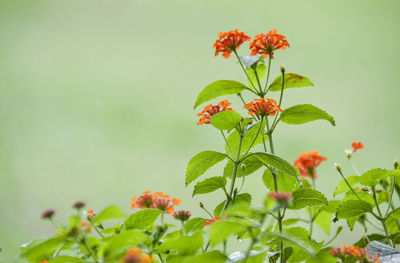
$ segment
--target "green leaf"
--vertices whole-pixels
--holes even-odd
[[[59,248],[61,244],[65,242],[65,237],[63,236],[59,236],[57,237],[51,238],[37,244],[34,244],[33,246],[23,250],[23,251],[20,256],[30,261],[38,262],[38,261],[46,259],[47,257],[51,255]]]
[[[108,221],[116,220],[120,219],[125,218],[125,215],[123,211],[117,206],[110,206],[106,208],[97,215],[95,217],[92,221],[93,224],[99,224]]]
[[[329,212],[325,211],[320,211],[315,219],[315,223],[328,235],[330,234],[330,228],[334,213]]]
[[[220,80],[212,83],[205,87],[198,96],[195,103],[194,108],[198,107],[201,104],[215,98],[222,96],[240,93],[242,91],[247,88],[246,86],[239,82],[231,80]]]
[[[250,127],[244,136],[242,142],[241,153],[242,153],[246,152],[253,142],[252,148],[263,142],[262,135],[263,130],[262,130],[265,125],[265,121],[261,125],[261,131],[260,128],[260,122],[259,122]],[[238,151],[238,149],[240,138],[239,134],[237,130],[234,130],[229,136],[227,140],[234,154],[236,155]],[[228,147],[226,144],[225,148],[226,152],[230,154],[230,152]],[[267,140],[268,136],[265,136],[264,140]],[[256,136],[257,134],[257,137],[255,141],[254,140]]]
[[[356,190],[358,197],[351,191],[348,191],[344,197],[343,196],[342,202],[344,202],[352,200],[359,200],[358,198],[359,196],[361,200],[370,204],[374,207],[375,206],[375,202],[373,198],[369,193],[365,192],[361,192]]]
[[[301,180],[300,179],[297,175],[296,170],[286,161],[274,155],[269,154],[261,152],[260,152],[250,155],[257,158],[263,163],[266,165],[269,165],[275,168],[276,168],[284,173],[288,174],[295,177],[299,181]]]
[[[277,176],[277,184],[279,191],[288,192],[292,192],[295,188],[297,184],[297,182],[296,178],[290,175],[279,170]],[[265,169],[262,179],[264,183],[265,186],[271,191],[275,191],[275,187],[274,180],[273,176],[269,169]]]
[[[335,190],[333,196],[335,196],[341,194],[350,190],[345,180],[341,180],[343,181],[340,181]],[[358,184],[359,180],[360,177],[355,175],[351,176],[346,177],[347,182],[349,183],[351,187],[352,187]]]
[[[195,232],[199,230],[203,229],[204,225],[204,224],[207,220],[208,219],[200,218],[193,218],[186,222],[184,226],[185,228],[186,233]]]
[[[346,219],[350,218],[357,217],[365,213],[373,211],[372,210],[372,206],[368,203],[363,201],[357,200],[351,200],[342,203],[338,206],[337,211],[337,218],[340,219]]]
[[[224,241],[230,236],[236,233],[246,230],[246,226],[238,222],[229,221],[225,220],[219,220],[221,221],[214,222],[210,227],[210,243],[213,247]]]
[[[335,121],[333,117],[324,111],[315,106],[308,104],[301,104],[289,108],[284,111],[281,115],[280,120],[287,124],[302,124],[317,120],[326,120],[330,122],[335,127]]]
[[[218,152],[212,151],[203,151],[196,155],[189,161],[186,172],[186,186],[188,185],[199,177],[203,174],[210,168],[217,163],[225,159],[227,157],[223,154]]]
[[[241,121],[242,118],[241,115],[234,111],[223,111],[216,114],[211,117],[211,124],[218,129],[223,130],[230,130],[236,128]]]
[[[158,250],[161,252],[163,252],[171,250],[175,250],[180,254],[193,254],[202,247],[203,243],[203,237],[201,232],[197,232],[191,236],[181,236],[170,239],[164,240],[166,241],[162,244],[161,244]]]
[[[212,177],[196,184],[194,188],[193,195],[194,196],[198,194],[204,194],[216,191],[217,189],[224,188],[227,182],[225,177]]]
[[[314,85],[307,77],[303,76],[293,73],[286,73],[285,76],[285,82],[284,89],[293,88],[297,88],[314,86]],[[281,75],[275,79],[273,83],[269,86],[269,90],[272,91],[280,91],[282,87],[282,75]]]
[[[246,71],[249,78],[248,81],[249,87],[253,87],[252,84],[253,84],[255,89],[258,89],[258,83],[256,75],[252,66],[246,70]],[[266,71],[266,67],[263,63],[257,65],[256,70],[260,84],[265,75]]]
[[[52,263],[86,263],[83,260],[75,257],[69,256],[58,256],[54,258],[47,262]]]
[[[319,251],[315,256],[315,257],[310,258],[306,263],[335,263],[337,262],[336,258],[335,258],[329,253],[331,249],[333,249],[332,247],[328,247]]]
[[[110,259],[122,253],[128,248],[135,246],[146,241],[150,239],[150,237],[141,231],[137,230],[131,230],[120,234],[109,237],[107,242],[104,248],[104,256],[109,259]],[[109,261],[104,261],[107,262],[112,262],[111,260]]]
[[[250,194],[246,193],[243,193],[236,196],[234,202],[230,204],[234,205],[241,204],[245,204],[250,206],[252,198]],[[226,200],[225,200],[217,206],[214,210],[214,215],[215,217],[220,216],[223,208],[225,204]]]
[[[325,205],[328,203],[326,197],[320,192],[316,190],[309,188],[304,188],[306,189],[301,189],[297,190],[292,193],[293,197],[291,209],[299,209],[310,206],[316,206]]]
[[[250,156],[240,163],[244,164],[246,168],[245,169],[245,175],[247,176],[253,173],[263,166],[263,163],[257,158],[253,156]],[[226,177],[231,178],[233,173],[234,167],[234,163],[230,161],[228,161],[224,169],[224,177]],[[243,172],[240,166],[237,172],[237,177],[241,177],[243,176]]]
[[[361,184],[367,186],[375,186],[379,184],[380,180],[382,180],[386,178],[389,174],[387,170],[386,169],[376,168],[378,169],[373,169],[363,173],[360,177],[359,182]]]
[[[145,229],[153,225],[156,220],[161,213],[161,211],[160,210],[152,209],[146,209],[137,212],[131,215],[126,219],[124,223],[124,227],[126,230],[135,229]]]
[[[210,251],[196,256],[190,259],[187,263],[226,263],[228,258],[219,251]]]

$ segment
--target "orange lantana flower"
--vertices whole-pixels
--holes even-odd
[[[237,30],[233,30],[233,31],[226,32],[222,32],[218,33],[218,35],[219,39],[217,39],[213,46],[216,50],[215,52],[215,56],[217,56],[220,52],[224,52],[222,54],[225,58],[229,58],[231,56],[231,52],[236,50],[240,48],[241,44],[242,44],[246,41],[250,41],[251,38],[244,33]]]
[[[316,150],[309,153],[301,153],[298,159],[294,162],[294,166],[296,166],[299,170],[301,176],[304,177],[310,177],[314,179],[316,179],[317,178],[316,167],[318,167],[320,163],[328,159],[326,157],[318,156],[318,150],[317,152]]]
[[[152,256],[145,253],[139,248],[138,247],[134,247],[134,248],[129,249],[123,258],[121,262],[126,263],[150,263],[155,262],[154,258]]]
[[[330,250],[330,254],[334,257],[339,258],[343,260],[350,256],[354,256],[359,262],[368,263],[380,263],[380,261],[377,257],[380,255],[378,253],[376,257],[375,256],[368,253],[367,252],[365,248],[360,248],[357,246],[351,246],[343,245],[335,249]]]
[[[364,148],[364,145],[360,142],[353,142],[352,145],[353,149],[353,153],[357,151],[358,150],[360,150]]]
[[[220,102],[216,105],[212,105],[210,104],[204,107],[203,111],[197,114],[200,118],[198,122],[197,121],[197,125],[208,124],[212,123],[211,122],[211,116],[215,115],[217,113],[224,111],[232,111],[233,109],[227,107],[232,104],[227,100],[225,100]]]
[[[86,214],[88,217],[93,218],[97,215],[95,214],[93,209],[91,209],[87,211]]]
[[[292,197],[293,196],[289,193],[285,192],[281,192],[277,191],[279,192],[270,192],[269,194],[272,199],[279,203],[285,203],[289,202],[289,201]]]
[[[283,110],[277,105],[276,101],[272,99],[268,99],[260,98],[261,99],[256,99],[253,101],[245,105],[244,108],[248,109],[248,113],[251,115],[256,114],[254,115],[261,116],[275,116],[275,115],[277,111],[283,112]]]
[[[143,209],[153,208],[158,209],[165,212],[169,214],[173,214],[175,210],[173,205],[179,205],[182,201],[178,198],[170,198],[170,196],[165,194],[162,192],[158,192],[152,193],[149,191],[145,191],[141,196],[137,197],[136,196],[131,198],[131,203],[132,201],[131,208],[133,209],[137,207]]]
[[[204,226],[208,226],[212,224],[217,221],[225,219],[227,219],[227,217],[225,216],[223,217],[217,217],[211,218],[211,219],[206,221],[204,224]]]
[[[255,36],[253,40],[250,44],[250,49],[252,49],[251,55],[253,56],[257,54],[263,54],[265,58],[266,57],[270,56],[271,59],[274,58],[274,51],[280,49],[285,49],[290,46],[286,39],[286,37],[282,35],[278,34],[276,29],[270,31],[266,34],[259,34]]]

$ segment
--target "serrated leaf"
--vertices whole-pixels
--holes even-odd
[[[204,224],[207,220],[208,219],[200,218],[193,218],[186,222],[184,226],[185,228],[186,233],[194,232],[199,230],[203,229],[204,225]]]
[[[360,177],[359,179],[359,183],[366,186],[375,186],[379,184],[380,180],[382,180],[386,178],[389,174],[387,170],[386,169],[376,168],[378,169],[373,169],[363,173]]]
[[[46,260],[47,256],[51,256],[59,247],[64,241],[65,243],[65,237],[63,236],[58,236],[60,237],[56,237],[45,240],[36,244],[29,245],[29,247],[23,250],[22,254],[21,252],[21,257],[26,259],[29,261],[37,262],[42,260]]]
[[[298,181],[300,180],[295,170],[292,165],[291,165],[286,161],[280,158],[275,155],[273,155],[261,152],[259,152],[251,155],[251,156],[255,156],[257,158],[266,165],[269,165],[285,173],[295,177]]]
[[[238,222],[229,221],[225,220],[221,220],[221,221],[214,222],[210,227],[210,243],[213,247],[217,245],[225,240],[230,236],[234,234],[245,230],[246,228],[244,225]]]
[[[286,73],[285,76],[285,82],[284,89],[293,88],[297,88],[314,86],[314,85],[307,77],[299,75],[300,74],[290,73]],[[276,78],[269,88],[270,91],[280,91],[282,88],[282,75],[280,75],[280,76]]]
[[[340,181],[335,190],[333,196],[335,196],[341,194],[350,190],[345,180],[341,180],[343,181]],[[346,177],[347,182],[349,183],[351,187],[352,187],[358,184],[359,180],[360,177],[355,175],[351,176]]]
[[[212,177],[196,184],[194,188],[193,195],[191,196],[194,196],[198,194],[204,194],[208,193],[213,192],[221,188],[224,188],[227,182],[225,177]]]
[[[374,207],[375,206],[375,202],[373,198],[369,193],[365,192],[357,192],[357,188],[356,190],[358,197],[351,191],[348,191],[344,197],[343,196],[342,202],[344,202],[352,200],[359,200],[358,198],[359,196],[361,200],[370,204]]]
[[[353,218],[372,211],[372,205],[364,201],[356,200],[351,200],[342,203],[338,206],[337,211],[337,218],[340,219],[344,219]]]
[[[292,192],[295,188],[298,182],[296,178],[290,175],[279,170],[277,176],[277,186],[279,191],[288,192]],[[275,187],[274,180],[273,176],[269,169],[266,169],[263,174],[262,180],[263,180],[265,186],[271,191],[275,191]]]
[[[242,118],[241,115],[234,111],[223,111],[216,114],[211,117],[211,124],[218,129],[223,130],[230,130],[236,128],[241,121]]]
[[[301,104],[286,109],[281,115],[280,118],[281,121],[287,124],[294,124],[292,125],[302,124],[317,120],[326,120],[330,122],[335,127],[335,122],[334,118],[323,110],[313,105],[309,104]]]
[[[246,168],[245,169],[245,175],[247,176],[253,173],[263,166],[263,164],[258,158],[251,156],[250,156],[240,163],[244,164]],[[234,167],[234,163],[230,161],[228,161],[224,169],[224,177],[232,178]],[[243,172],[240,166],[237,172],[237,177],[241,177],[243,176]]]
[[[241,154],[247,151],[248,150],[250,146],[254,147],[264,142],[263,141],[262,136],[263,128],[265,125],[265,121],[261,124],[259,122],[250,127],[244,136],[242,140]],[[238,148],[240,140],[239,132],[235,129],[229,136],[227,140],[234,154],[236,155],[238,151]],[[230,150],[226,144],[225,147],[226,152],[230,154]],[[269,138],[266,135],[264,139],[265,141]],[[260,124],[261,128],[260,130]],[[257,139],[256,137],[257,134]]]
[[[200,93],[197,98],[195,103],[194,108],[198,107],[201,104],[215,98],[222,96],[235,94],[239,93],[248,87],[246,87],[246,86],[241,83],[237,81],[229,80],[220,80],[212,83],[205,87]]]
[[[109,237],[106,244],[105,243],[104,251],[104,255],[109,259],[113,258],[114,256],[118,255],[124,251],[128,248],[135,246],[146,241],[150,239],[150,237],[141,231],[137,230],[130,230],[123,233]],[[113,262],[111,261],[104,261],[107,262]]]
[[[103,222],[121,219],[126,217],[123,211],[117,206],[110,206],[106,208],[97,215],[95,217],[92,221],[93,224],[99,224]]]
[[[223,154],[218,152],[212,151],[203,151],[196,155],[189,161],[186,172],[186,186],[188,185],[199,177],[203,174],[210,168],[217,163],[225,159],[227,157]]]
[[[328,236],[330,233],[330,228],[334,213],[325,211],[320,211],[314,221]]]
[[[260,64],[256,67],[257,76],[255,73],[253,67],[248,68],[246,71],[248,77],[249,77],[248,81],[249,87],[253,87],[254,89],[258,89],[258,81],[261,82],[265,75],[266,71],[266,67],[264,64]],[[257,77],[258,75],[258,80],[257,82]],[[254,88],[253,86],[254,84]]]
[[[124,223],[124,227],[126,230],[135,229],[145,229],[153,225],[156,220],[161,213],[161,211],[156,209],[146,209],[137,212],[131,215],[126,219]]]
[[[250,194],[246,193],[243,193],[236,196],[234,202],[230,204],[233,204],[231,205],[238,204],[246,204],[250,207],[252,198]],[[223,208],[226,202],[226,200],[225,200],[216,207],[213,212],[215,217],[220,216]]]
[[[304,188],[306,189],[301,189],[297,190],[292,193],[293,198],[292,199],[292,204],[293,205],[288,208],[295,209],[299,209],[310,206],[314,206],[327,205],[327,200],[325,196],[320,192],[316,190],[309,188]]]

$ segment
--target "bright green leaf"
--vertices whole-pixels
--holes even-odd
[[[257,158],[266,165],[269,165],[275,168],[276,168],[284,173],[291,175],[298,179],[298,181],[300,180],[295,170],[292,165],[291,165],[286,161],[274,155],[268,154],[263,152],[259,152],[251,155],[251,156],[255,156]]]
[[[258,80],[254,71],[253,67],[248,68],[246,71],[247,74],[249,78],[248,81],[249,87],[253,87],[253,84],[256,90],[259,89],[258,86],[258,81],[261,83],[263,78],[264,78],[266,71],[266,67],[263,63],[257,65],[256,70],[258,78]]]
[[[205,87],[198,96],[195,103],[194,108],[195,108],[201,104],[215,98],[222,96],[240,93],[242,91],[247,88],[246,86],[239,82],[231,80],[220,80],[212,83]]]
[[[212,177],[196,184],[194,188],[193,195],[194,196],[198,194],[204,194],[216,191],[217,189],[224,188],[227,182],[225,177]]]
[[[361,184],[367,186],[375,186],[379,184],[380,180],[382,180],[386,178],[389,174],[387,170],[386,169],[376,168],[378,169],[373,169],[363,173],[360,177],[359,182]]]
[[[277,186],[280,192],[281,191],[288,192],[292,192],[295,188],[298,182],[295,177],[292,176],[279,170],[277,176]],[[265,169],[262,179],[264,183],[265,186],[271,191],[275,191],[275,185],[273,176],[269,169]]]
[[[245,204],[249,206],[250,206],[252,198],[250,194],[246,193],[243,193],[236,196],[234,202],[230,205]],[[214,210],[214,216],[216,217],[221,215],[222,210],[226,202],[226,200],[225,200],[217,206]]]
[[[356,217],[368,212],[372,212],[372,205],[364,201],[356,200],[351,200],[342,203],[338,206],[337,211],[337,218],[340,219],[346,219]]]
[[[22,254],[21,252],[21,257],[22,257],[30,261],[33,261],[38,262],[38,261],[46,259],[46,257],[52,255],[60,246],[62,244],[66,241],[64,236],[59,236],[57,237],[51,238],[42,242],[37,243],[39,244],[34,244],[33,246],[29,246],[29,248],[23,250]]]
[[[54,258],[47,262],[52,263],[86,263],[83,260],[75,257],[69,256],[58,256]]]
[[[187,261],[187,263],[223,263],[227,262],[227,257],[224,255],[219,251],[212,251],[204,253],[203,253],[194,257]]]
[[[317,120],[326,120],[330,122],[335,127],[335,121],[333,117],[324,111],[315,106],[308,104],[301,104],[286,109],[281,115],[280,120],[287,124],[302,124]]]
[[[203,151],[196,155],[189,161],[186,172],[186,185],[190,184],[192,182],[202,175],[203,174],[210,168],[217,163],[225,159],[227,157],[223,154],[218,152],[212,151]]]
[[[253,156],[250,156],[243,161],[240,163],[245,165],[245,175],[247,176],[253,173],[263,166],[263,163],[257,158]],[[224,177],[226,177],[231,178],[233,173],[234,167],[234,163],[230,161],[228,161],[224,169]],[[240,166],[237,171],[237,177],[241,177],[243,176],[243,172]]]
[[[146,234],[141,231],[137,230],[132,230],[125,232],[108,238],[108,242],[106,244],[104,248],[104,254],[106,258],[110,259],[122,253],[128,248],[130,248],[146,241],[150,239],[150,237]]]
[[[242,142],[241,153],[242,153],[246,152],[249,148],[251,145],[251,149],[259,144],[263,143],[262,135],[263,131],[263,127],[265,126],[265,122],[264,121],[261,125],[261,131],[260,128],[260,122],[259,122],[250,127],[244,136]],[[227,140],[234,154],[236,155],[238,151],[238,149],[240,138],[239,134],[237,130],[234,130],[229,136]],[[230,154],[230,151],[227,144],[225,147],[226,152]],[[269,138],[265,135],[264,139],[265,141]]]
[[[327,200],[325,196],[320,192],[316,190],[310,188],[306,188],[304,189],[300,189],[293,192],[292,195],[293,196],[292,205],[290,208],[295,209],[299,209],[310,206],[314,206],[327,205]]]
[[[180,236],[175,238],[164,240],[166,241],[162,244],[161,244],[158,250],[162,252],[168,251],[171,250],[175,250],[180,254],[186,254],[188,255],[193,254],[202,247],[203,243],[203,237],[201,232],[197,232],[191,236]]]
[[[286,73],[285,76],[285,82],[284,89],[293,88],[297,88],[314,86],[314,85],[307,77],[303,76],[293,73]],[[280,76],[276,78],[269,88],[270,91],[280,91],[282,88],[282,75],[280,75]]]
[[[186,225],[184,225],[186,233],[195,232],[199,230],[203,229],[204,225],[204,224],[207,220],[208,219],[200,218],[193,218],[191,219],[184,224]]]
[[[223,130],[230,130],[236,128],[241,121],[242,118],[241,115],[234,111],[223,111],[216,114],[211,117],[211,124],[218,129]]]
[[[116,220],[120,219],[125,218],[125,215],[123,211],[117,206],[109,206],[100,212],[92,221],[93,224],[99,224],[108,221]]]
[[[245,230],[246,226],[238,222],[229,221],[225,220],[221,220],[221,221],[214,222],[210,227],[210,243],[213,247],[217,245],[225,240],[230,236],[234,234]]]
[[[160,210],[152,209],[146,209],[137,212],[131,215],[125,220],[124,224],[124,228],[128,230],[133,229],[145,229],[153,225],[156,220],[161,213],[161,211]]]
[[[336,188],[333,196],[335,196],[341,194],[350,190],[345,180],[341,180],[343,181],[340,181]],[[355,175],[351,176],[346,177],[347,182],[349,183],[351,187],[352,187],[358,184],[359,180],[360,177]]]

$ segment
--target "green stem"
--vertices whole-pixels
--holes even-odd
[[[362,201],[358,194],[355,191],[344,176],[342,172],[340,167],[338,166],[337,165],[337,170],[341,176],[342,178],[345,182],[349,188],[357,198],[361,201]]]
[[[264,91],[265,95],[268,91],[268,88],[267,90],[269,79],[270,74],[271,62],[271,56],[269,56],[268,69],[266,83]]]
[[[251,242],[246,252],[245,257],[243,261],[245,263],[246,263],[248,259],[250,256],[251,251],[255,244],[256,244],[257,240],[254,236],[252,232],[251,228],[249,228],[249,232],[251,236]]]
[[[244,154],[242,159],[240,161],[244,160],[246,157],[246,155],[250,150],[255,142],[257,138],[260,133],[261,129],[263,125],[263,117],[261,117],[259,129],[258,129],[257,133],[254,138],[248,149],[246,150],[245,154]],[[239,154],[238,156],[238,160],[240,158]]]
[[[247,78],[254,89],[257,90],[255,85],[254,85],[252,81],[248,75],[246,70],[243,65],[238,55],[236,50],[233,51],[237,58],[239,63],[241,66],[244,72],[247,77]]]
[[[284,89],[285,77],[285,71],[281,71],[282,73],[282,84],[281,89],[279,102],[278,106],[281,107],[283,96]],[[277,125],[277,121],[278,115],[280,115],[278,111],[277,111],[272,125],[271,128],[272,132],[274,130],[276,125]]]
[[[386,222],[386,218],[383,218],[382,213],[380,209],[379,205],[377,201],[375,187],[371,187],[373,194],[373,198],[376,205],[379,217],[377,218],[381,223],[383,227],[386,237],[387,239],[389,236],[389,232],[387,228]],[[392,241],[390,238],[390,242],[392,246],[393,248],[394,246],[393,239]]]
[[[234,154],[229,143],[228,142],[226,137],[223,131],[224,130],[220,130],[221,133],[227,146],[228,146],[228,148],[232,156],[233,158],[234,156]]]
[[[395,181],[395,177],[393,174],[392,178],[392,182],[390,194],[389,202],[386,213],[385,214],[385,219],[388,215],[391,207],[394,207],[392,206],[392,202],[394,191]]]

